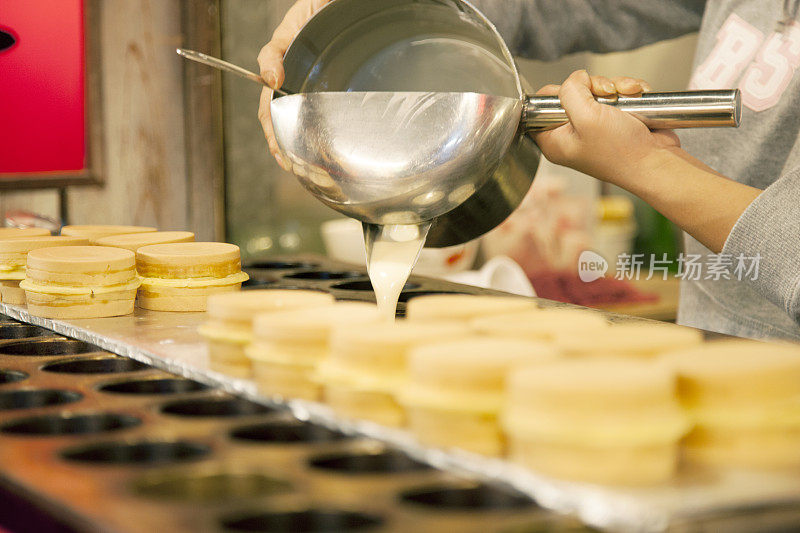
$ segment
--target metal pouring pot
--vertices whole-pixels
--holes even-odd
[[[327,205],[356,219],[375,224],[413,224],[434,219],[426,247],[446,247],[470,241],[495,228],[513,212],[530,189],[541,154],[527,132],[554,128],[568,120],[557,97],[528,96],[532,87],[521,77],[509,50],[492,23],[466,0],[335,0],[317,12],[293,40],[284,57],[286,76],[283,88],[293,94],[274,99],[270,106],[278,145],[303,185]],[[649,94],[598,100],[632,113],[651,128],[673,128],[739,126],[740,100],[737,90]]]

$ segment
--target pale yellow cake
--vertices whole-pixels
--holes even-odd
[[[511,374],[502,418],[512,459],[540,473],[559,478],[605,484],[650,484],[664,482],[675,474],[679,455],[679,441],[689,428],[689,422],[678,404],[675,373],[668,367],[648,360],[594,358],[565,360],[517,369]]]
[[[662,323],[637,322],[633,323],[616,324],[604,329],[579,328],[572,331],[565,330],[557,331],[554,337],[554,342],[566,355],[580,357],[654,357],[664,352],[695,346],[703,342],[702,332],[692,328]]]
[[[678,373],[678,386],[681,402],[697,426],[684,441],[687,458],[716,466],[791,468],[800,466],[800,346],[736,339],[710,342],[694,348],[668,353],[661,358]]]
[[[144,246],[159,244],[190,242],[194,242],[195,238],[194,233],[186,231],[153,231],[155,232],[134,233],[114,235],[98,238],[93,243],[98,245],[124,248],[134,252]]]
[[[50,236],[52,234],[49,230],[42,228],[22,228],[0,227],[0,239],[16,237]]]
[[[213,369],[240,377],[249,377],[251,370],[250,361],[244,353],[245,346],[252,341],[252,324],[256,314],[329,305],[335,301],[332,295],[319,291],[268,289],[264,290],[238,291],[210,296],[207,303],[208,320],[199,328],[199,332],[208,342],[211,365]]]
[[[95,318],[128,314],[132,312],[137,289],[140,283],[135,270],[135,258],[132,252],[117,248],[94,246],[41,247],[27,254],[26,278],[19,285],[25,292],[29,312],[34,315],[51,318]]]
[[[136,252],[136,268],[142,280],[142,285],[138,295],[138,304],[141,308],[160,311],[205,311],[208,297],[214,294],[225,293],[240,290],[242,282],[248,280],[248,275],[241,271],[240,251],[237,245],[214,242],[186,242],[181,243],[158,244],[139,247]]]
[[[89,244],[87,239],[75,237],[47,236],[15,236],[5,233],[12,236],[3,237],[0,232],[0,301],[10,304],[22,305],[26,303],[24,290],[19,287],[19,282],[24,279],[28,252],[40,248],[62,246],[84,246]]]
[[[393,323],[377,324],[362,328],[339,326],[332,329],[329,358],[321,363],[317,373],[317,378],[324,388],[324,400],[339,413],[352,418],[370,420],[387,426],[401,426],[405,421],[405,412],[395,398],[406,381],[408,353],[414,347],[430,343],[457,340],[470,334],[468,325],[458,322],[439,322],[429,323],[400,320]]]
[[[114,225],[69,225],[61,227],[61,235],[83,237],[88,239],[94,245],[96,240],[108,236],[113,235],[152,232],[157,231],[157,228],[140,226]]]
[[[505,443],[498,422],[505,392],[507,375],[516,367],[542,363],[556,359],[559,353],[551,346],[537,341],[480,337],[474,336],[455,341],[424,345],[409,351],[408,379],[399,396],[400,403],[406,410],[410,427],[422,442],[432,445],[446,447],[457,447],[473,452],[491,455],[503,454]]]
[[[514,338],[548,341],[552,341],[558,333],[562,332],[566,334],[579,334],[583,332],[592,332],[608,328],[608,324],[601,314],[594,311],[579,309],[540,309],[540,310],[505,313],[477,318],[471,321],[471,325],[474,331],[481,334],[495,337]]]
[[[382,319],[375,304],[351,302],[338,302],[329,305],[260,314],[253,320],[253,342],[244,351],[251,361],[254,379],[265,394],[315,400],[320,399],[321,387],[314,377],[318,365],[328,357],[330,350],[330,332],[336,325],[345,325],[356,328],[372,327]]]

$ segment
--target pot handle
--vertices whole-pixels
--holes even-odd
[[[732,90],[711,90],[676,92],[645,93],[640,96],[595,97],[598,102],[616,107],[635,116],[651,129],[664,129],[710,127],[738,127],[741,119],[741,98],[739,89]],[[525,101],[521,126],[527,131],[543,131],[555,128],[568,122],[568,118],[560,103],[558,96],[527,96]]]

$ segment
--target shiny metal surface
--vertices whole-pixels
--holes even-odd
[[[175,52],[183,57],[224,71],[230,72],[244,78],[269,88],[278,94],[284,96],[289,94],[284,90],[271,87],[266,82],[261,76],[242,67],[215,57],[196,51],[187,49],[177,48]]]
[[[334,0],[316,13],[295,38],[285,54],[286,90],[314,94],[272,100],[272,116],[278,142],[302,183],[327,204],[352,217],[371,223],[412,223],[436,217],[425,246],[442,248],[477,238],[501,223],[519,204],[530,187],[541,155],[526,131],[554,127],[566,120],[557,98],[526,97],[531,87],[521,78],[509,50],[491,22],[466,0]],[[637,103],[626,97],[611,103],[640,117],[655,127],[690,127],[731,125],[738,120],[737,94],[731,91],[714,95],[685,93],[650,95]],[[363,98],[322,94],[348,91],[353,92],[380,91],[390,93],[448,93],[439,99],[436,113],[416,117],[414,126],[405,130],[405,112],[395,118],[390,107],[363,107]],[[464,104],[491,103],[483,108],[466,109]],[[316,109],[301,110],[303,103],[316,103]],[[404,98],[395,94],[378,98],[388,100]],[[335,125],[333,115],[343,123]],[[499,129],[494,135],[488,126]],[[496,113],[494,118],[481,116]]]
[[[597,97],[598,102],[615,107],[633,115],[644,123],[651,129],[665,129],[711,127],[738,127],[741,119],[741,98],[739,89],[733,90],[718,90],[648,93],[639,96]],[[528,96],[526,100],[522,120],[522,127],[529,131],[543,131],[555,128],[568,122],[568,118],[557,96]]]
[[[329,206],[359,220],[379,224],[415,224],[441,216],[464,202],[485,182],[496,168],[515,136],[522,105],[518,99],[471,93],[407,92],[321,92],[293,95],[272,100],[272,113],[276,137],[294,173],[306,188]]]

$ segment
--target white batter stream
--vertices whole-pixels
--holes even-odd
[[[394,320],[398,299],[425,242],[431,223],[427,222],[420,225],[378,225],[363,223],[367,260],[367,269],[376,297],[379,310],[388,320]]]

